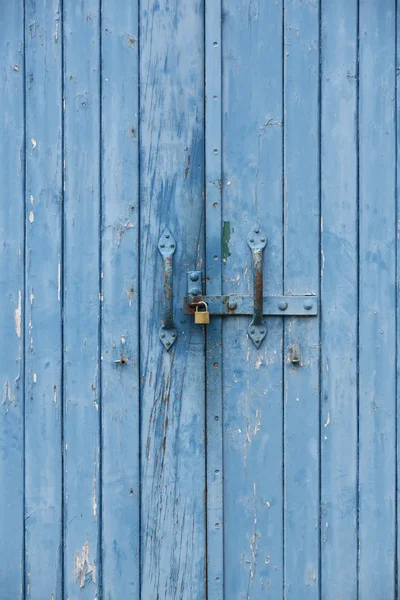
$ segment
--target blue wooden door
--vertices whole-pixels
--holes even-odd
[[[2,146],[0,169],[0,382],[0,600],[284,600],[386,600],[398,598],[398,187],[398,25],[397,0],[174,0],[81,0],[18,0],[0,3],[0,130]],[[208,302],[209,325],[195,325],[193,313],[201,300]]]

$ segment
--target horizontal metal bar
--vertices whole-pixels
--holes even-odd
[[[196,304],[203,301],[207,303],[209,314],[223,316],[228,315],[252,315],[254,306],[254,297],[250,295],[233,294],[228,296],[189,296],[184,298],[184,314],[194,314],[195,310]],[[274,316],[315,316],[318,312],[318,296],[306,295],[304,296],[264,296],[263,301],[263,315]]]

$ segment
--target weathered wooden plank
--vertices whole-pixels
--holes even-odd
[[[84,0],[79,4],[66,0],[63,5],[64,13],[64,89],[65,107],[64,118],[65,196],[64,290],[64,490],[65,514],[64,597],[84,599],[99,596],[100,584],[99,529],[101,510],[99,490],[100,482],[100,445],[99,422],[100,385],[99,334],[100,301],[99,294],[99,263],[100,179],[99,175],[100,153],[100,89],[99,3],[95,0]]]
[[[257,219],[269,239],[265,251],[264,294],[282,294],[282,236],[282,2],[253,3],[249,1],[233,0],[224,6],[223,29],[223,254],[223,293],[252,293],[253,282],[251,253],[247,244],[247,236]],[[267,594],[277,598],[281,597],[283,588],[282,479],[283,458],[282,453],[282,319],[272,317],[267,320],[268,334],[258,351],[247,335],[249,318],[228,317],[223,324],[224,462],[225,597],[231,599],[255,599]]]
[[[139,597],[139,350],[138,344],[139,288],[138,222],[139,210],[138,185],[138,2],[116,4],[111,0],[103,0],[102,17],[102,198],[103,205],[102,250],[102,438],[103,578],[103,597],[108,600],[130,599],[135,600]]]
[[[321,597],[327,600],[335,600],[340,597],[357,598],[357,407],[358,387],[357,383],[358,289],[358,219],[357,196],[357,92],[358,64],[357,1],[340,0],[334,3],[324,0],[321,6],[321,279],[321,305],[323,305],[321,331],[321,576]]]
[[[2,546],[0,565],[0,597],[20,599],[23,593],[24,551],[23,491],[24,487],[23,408],[23,347],[24,339],[23,316],[24,290],[24,33],[23,29],[24,17],[22,0],[10,3],[2,3],[0,7],[0,19],[3,24],[0,46],[1,79],[0,84],[0,128],[3,150],[0,168],[0,327],[3,341],[0,357],[1,408],[0,415],[0,538],[7,541]]]
[[[199,0],[177,3],[172,6],[165,0],[156,3],[146,0],[140,5],[140,142],[141,238],[140,249],[141,437],[141,524],[142,598],[203,600],[205,596],[204,570],[205,566],[204,495],[205,489],[204,424],[204,342],[202,330],[183,314],[183,301],[187,287],[187,270],[202,267],[203,249],[204,116],[203,21],[203,3]],[[174,319],[178,330],[178,339],[168,353],[162,346],[159,336],[163,294],[162,258],[157,247],[159,238],[165,227],[169,228],[177,243],[173,264]]]
[[[359,18],[360,69],[359,76],[359,142],[360,160],[359,189],[360,238],[359,303],[359,598],[395,598],[395,545],[396,450],[395,429],[396,407],[396,295],[395,248],[396,242],[395,161],[395,126],[394,113],[395,83],[395,0],[383,0],[379,2],[361,2]]]
[[[222,115],[222,0],[211,3],[205,5],[205,90],[206,100],[205,129],[206,133],[205,154],[206,227],[206,293],[222,294]],[[213,316],[206,330],[206,404],[207,504],[207,589],[208,598],[224,600],[224,553],[223,476],[223,406],[222,383],[222,319]]]
[[[319,61],[319,2],[289,2],[285,4],[284,23],[284,257],[284,294],[318,293],[319,281]],[[319,597],[319,365],[319,317],[308,319],[298,317],[285,319],[284,324],[284,523],[284,568],[285,598],[315,599]]]
[[[62,598],[62,387],[61,383],[62,337],[60,278],[62,242],[61,237],[62,212],[62,27],[59,0],[49,0],[43,3],[25,2],[26,76],[26,188],[25,193],[26,213],[26,254],[25,327],[26,333],[25,356],[25,458],[26,594],[31,599]]]

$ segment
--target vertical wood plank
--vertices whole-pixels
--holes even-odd
[[[357,407],[358,265],[358,239],[357,172],[358,166],[357,121],[358,35],[357,30],[358,12],[357,1],[340,0],[334,3],[324,0],[321,6],[321,193],[321,345],[321,551],[321,597],[327,600],[335,600],[340,597],[357,598]]]
[[[200,0],[175,2],[143,0],[140,6],[140,213],[140,249],[141,441],[141,526],[142,598],[203,600],[205,596],[205,514],[204,505],[205,483],[204,429],[204,340],[202,330],[183,314],[183,298],[187,289],[187,270],[203,266],[204,100],[204,5]],[[168,353],[162,346],[159,336],[160,319],[162,314],[163,281],[162,258],[157,248],[159,237],[166,226],[170,229],[177,243],[173,266],[174,319],[178,332],[177,340]]]
[[[23,490],[24,486],[23,396],[24,364],[23,347],[24,337],[23,318],[24,286],[24,33],[23,29],[24,17],[23,1],[9,2],[0,5],[0,19],[4,26],[0,40],[1,79],[0,84],[0,127],[3,151],[0,167],[0,247],[0,329],[4,341],[0,354],[0,375],[1,397],[0,422],[0,536],[4,541],[0,563],[0,596],[6,598],[23,598],[24,550]]]
[[[100,450],[99,421],[100,386],[99,341],[99,240],[100,200],[99,159],[100,154],[99,33],[99,0],[84,0],[79,4],[64,0],[64,65],[65,129],[64,154],[65,158],[64,275],[64,428],[65,557],[64,561],[65,597],[84,599],[98,597],[100,592],[99,524],[100,517],[99,472]]]
[[[138,161],[138,2],[122,2],[116,5],[112,0],[103,0],[102,13],[102,198],[103,206],[102,253],[102,445],[103,565],[103,597],[108,600],[136,600],[139,596],[139,351],[138,345],[139,289],[138,272],[139,268],[138,239],[139,230]]]
[[[319,45],[319,2],[306,2],[285,2],[284,27],[284,294],[319,294]],[[319,595],[319,363],[319,318],[288,318],[284,320],[284,349],[285,355],[284,384],[284,568],[285,598],[317,599]],[[299,362],[290,362],[297,351]]]
[[[206,225],[206,293],[210,295],[221,295],[222,289],[222,106],[222,1],[205,4],[205,73],[206,115],[205,130],[206,134],[205,157]],[[222,319],[213,317],[206,329],[206,442],[207,464],[207,589],[208,597],[217,600],[224,600],[224,520],[223,501],[223,406],[222,381],[223,364],[222,345]]]
[[[62,181],[62,28],[59,0],[48,0],[41,4],[27,2],[25,7],[26,73],[26,265],[25,326],[26,330],[25,365],[25,457],[26,593],[29,599],[62,598],[62,401],[61,371],[62,351],[61,295],[59,285],[59,276],[61,265]]]
[[[282,3],[233,0],[224,4],[223,31],[223,293],[253,293],[251,253],[247,244],[247,236],[257,219],[269,243],[264,251],[264,294],[282,294],[282,236],[282,47]],[[282,527],[283,505],[282,474],[283,461],[282,446],[283,425],[282,390],[282,318],[267,318],[268,333],[260,348],[256,349],[247,334],[249,319],[230,317],[223,322],[224,461],[225,593],[228,599],[255,599],[267,595],[281,599],[283,587],[283,540]]]
[[[395,318],[396,302],[395,244],[396,236],[395,173],[395,130],[394,109],[395,87],[395,0],[384,0],[380,2],[361,2],[359,19],[360,67],[359,95],[360,207],[359,372],[359,596],[362,600],[373,597],[395,598],[395,500],[396,446],[394,425],[396,416],[396,326]]]

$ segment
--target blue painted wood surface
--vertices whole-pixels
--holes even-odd
[[[64,82],[64,245],[62,285],[63,293],[64,329],[63,333],[64,351],[63,383],[64,387],[63,435],[64,451],[64,594],[65,598],[93,599],[101,594],[101,555],[100,551],[102,510],[100,491],[101,475],[100,465],[101,449],[100,423],[101,409],[101,368],[99,331],[101,298],[100,275],[101,248],[100,235],[102,219],[100,168],[100,41],[99,36],[100,18],[99,5],[96,0],[84,0],[80,5],[67,1],[63,2]]]
[[[0,365],[1,406],[0,414],[0,510],[2,547],[0,565],[0,596],[18,599],[24,597],[24,427],[24,350],[25,330],[24,326],[25,270],[24,244],[25,194],[25,131],[24,116],[25,110],[24,61],[24,9],[22,0],[0,5],[0,18],[4,28],[0,37],[1,67],[0,104],[0,125],[3,152],[0,164],[0,327],[2,342]]]
[[[223,226],[225,251],[223,255],[223,293],[251,293],[253,284],[251,253],[247,244],[247,237],[257,219],[268,237],[268,244],[264,251],[264,294],[281,294],[283,290],[283,251],[282,126],[283,44],[282,29],[283,7],[281,2],[255,3],[236,0],[225,4],[223,24],[223,183]],[[258,351],[247,335],[249,317],[231,317],[223,325],[224,462],[225,598],[259,598],[264,596],[281,597],[283,586],[283,360],[283,323],[280,317],[268,319],[268,334]]]
[[[204,244],[203,207],[204,159],[204,72],[203,67],[204,7],[201,1],[171,3],[167,0],[143,0],[140,5],[140,304],[141,466],[141,597],[163,600],[178,598],[202,600],[205,596],[205,526],[204,365],[204,336],[202,330],[183,314],[182,300],[187,289],[187,269],[203,268]],[[163,300],[163,261],[157,246],[158,241],[167,226],[177,242],[173,263],[174,322],[179,330],[177,340],[168,353],[160,343],[159,330],[161,324]]]
[[[62,393],[62,304],[61,299],[62,225],[62,24],[59,0],[43,3],[25,3],[25,24],[26,146],[25,150],[26,170],[25,201],[26,234],[25,247],[25,435],[25,588],[27,597],[39,600],[46,598],[60,598],[62,591]]]
[[[359,15],[359,267],[359,538],[359,597],[395,597],[396,573],[395,559],[396,545],[396,306],[396,235],[397,231],[396,190],[395,88],[396,56],[396,9],[394,0],[385,0],[379,3],[361,3]]]
[[[357,425],[358,403],[358,217],[358,60],[357,1],[342,0],[334,3],[325,0],[321,5],[321,282],[321,485],[321,597],[327,600],[335,600],[342,595],[344,589],[349,598],[357,598],[358,538],[357,521],[358,499],[357,481],[358,473],[358,440]]]
[[[284,294],[319,294],[319,238],[320,230],[319,207],[319,82],[320,47],[319,38],[319,3],[285,2],[284,21],[284,221]],[[285,598],[317,599],[319,595],[319,374],[319,318],[307,319],[298,317],[284,321],[284,469],[283,474],[284,496],[284,566]],[[291,362],[296,346],[299,350],[299,362]]]
[[[102,248],[101,289],[102,311],[101,315],[102,395],[102,594],[108,600],[138,598],[140,589],[139,566],[139,507],[140,497],[139,464],[139,216],[139,182],[138,163],[139,157],[138,134],[138,12],[136,3],[121,3],[117,5],[111,0],[103,0],[101,30],[101,89],[102,115],[101,122]]]
[[[323,600],[397,598],[398,580],[397,292],[398,288],[397,61],[397,0],[310,1],[196,0],[118,2],[107,0],[23,0],[0,5],[0,128],[3,151],[0,167],[0,386],[0,540],[0,599],[258,600],[263,597]],[[203,270],[203,290],[214,295],[253,292],[252,260],[246,237],[257,220],[269,239],[264,254],[264,294],[318,294],[320,302],[318,317],[267,317],[268,334],[258,351],[247,335],[249,316],[212,317],[206,332],[182,311],[189,269]],[[176,240],[173,268],[173,308],[179,338],[167,353],[159,341],[163,299],[163,270],[157,242],[167,226]]]

